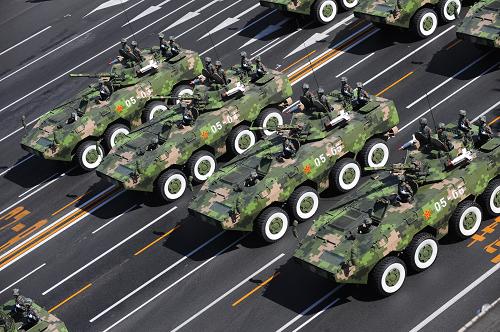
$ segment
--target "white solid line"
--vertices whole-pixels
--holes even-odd
[[[236,16],[233,18],[238,19],[242,17],[248,13],[252,11],[260,6],[261,5],[257,4],[247,9]]]
[[[268,13],[257,20],[247,25],[241,29],[211,47],[200,54],[200,56],[202,56],[213,49],[230,39],[237,35],[243,31],[253,26],[267,17],[272,14],[276,12],[276,10],[273,10]]]
[[[174,206],[166,212],[161,215],[149,223],[115,245],[98,256],[86,264],[69,275],[54,285],[42,293],[42,295],[46,295],[53,290],[85,269],[101,259],[102,258],[122,245],[126,242],[134,237],[147,228],[151,226],[176,209],[177,209],[177,206]]]
[[[266,269],[286,254],[282,253],[281,254],[256,271],[229,290],[220,296],[202,309],[181,324],[172,330],[171,332],[174,332],[179,330],[202,314],[234,291],[254,277]]]
[[[17,73],[44,58],[64,47],[70,43],[81,37],[86,35],[90,32],[125,12],[141,3],[146,0],[139,0],[138,2],[122,11],[109,18],[93,27],[80,34],[55,48],[23,66],[1,78],[0,81],[1,82],[12,76]],[[4,110],[2,109],[0,112]]]
[[[140,204],[138,205],[134,205],[129,208],[119,215],[115,217],[98,228],[91,233],[94,234],[96,233],[107,226],[113,222],[118,219],[126,213],[132,210],[133,208],[141,206],[140,205]]]
[[[20,42],[1,52],[0,55],[0,56],[11,50],[16,47],[31,39],[47,30],[51,28],[51,26],[49,26],[41,30]]]
[[[213,256],[202,263],[192,270],[187,273],[149,299],[114,323],[103,331],[104,332],[108,331],[122,322],[129,317],[172,288],[197,271],[224,252],[235,245],[239,242],[244,238],[250,234],[248,233],[242,236],[238,239],[218,252]],[[134,292],[127,294],[127,296],[121,299],[117,302],[98,315],[91,319],[90,322],[93,322],[111,309],[125,300],[137,291],[134,290]],[[215,238],[210,239],[209,242],[223,234],[224,232],[217,234]],[[161,274],[166,273],[165,269]],[[196,251],[202,248],[200,247],[196,249]],[[195,252],[192,252],[188,255],[191,255]],[[172,268],[168,267],[167,271]],[[207,243],[203,244],[204,247]],[[154,277],[155,279],[158,275]]]
[[[491,52],[488,52],[482,56],[476,59],[471,63],[456,73],[451,77],[447,79],[437,86],[431,90],[424,94],[419,98],[407,106],[405,107],[408,109],[412,107],[419,102],[425,98],[430,95],[443,86],[448,83],[462,73],[483,59],[493,51],[489,51]]]
[[[302,324],[291,332],[296,332],[300,330],[305,326],[309,324],[312,320],[316,319],[318,316],[322,314],[332,306],[338,302],[339,300],[340,302],[340,298],[337,298],[331,302],[320,311],[307,320]]]
[[[35,156],[33,155],[28,155],[30,156],[26,157],[12,166],[8,168],[0,174],[0,176],[2,176],[14,168],[20,165],[26,161]]]
[[[412,329],[410,332],[415,332],[419,331],[438,316],[450,307],[468,293],[476,287],[494,273],[500,268],[500,263],[498,263],[487,271],[459,293],[447,302],[434,312]]]
[[[345,285],[339,285],[327,293],[322,297],[316,301],[291,320],[275,332],[281,332],[283,331],[298,320],[308,313],[322,302],[327,298],[344,286]]]
[[[336,74],[336,78],[338,78],[354,68],[365,61],[366,60],[375,54],[375,52],[373,52],[365,57],[359,61],[342,72],[337,75]]]
[[[18,198],[20,198],[37,188],[48,181],[56,177],[60,176],[60,174],[56,174],[58,173],[52,175],[38,184],[32,187],[19,195]]]
[[[270,47],[271,44],[278,42],[281,38],[282,37],[277,37],[266,44],[252,53],[251,52],[251,56],[252,56],[262,50],[268,47]],[[250,59],[252,60],[255,58],[253,57]]]
[[[24,127],[21,127],[7,135],[1,139],[0,138],[0,142],[1,142],[13,135],[20,131],[24,129]],[[27,126],[31,125],[32,124],[40,118],[42,116],[38,116],[37,118],[28,123],[27,122]],[[2,174],[3,176],[3,173]]]
[[[419,51],[427,46],[442,36],[454,28],[455,28],[455,25],[451,25],[451,26],[422,45],[399,60],[391,65],[387,67],[376,75],[368,80],[364,82],[364,86],[368,84],[379,77],[399,64]]]
[[[4,266],[0,267],[0,271],[4,270],[4,269],[41,245],[54,237],[71,226],[75,224],[97,209],[102,206],[110,200],[110,198],[86,213],[74,223],[58,231],[46,239],[14,259]],[[75,208],[75,209],[69,212],[51,224],[42,229],[25,240],[21,242],[12,248],[5,252],[0,255],[0,259],[2,259],[13,251],[17,249],[25,244],[35,237],[44,232],[46,228],[51,226],[51,225],[60,221],[79,210],[79,208]],[[90,202],[100,197],[115,187],[111,186],[105,190],[97,194],[83,204],[81,205],[84,206]],[[122,191],[111,197],[113,198],[124,192]]]
[[[480,117],[486,114],[492,110],[500,105],[500,99],[498,102],[483,112],[471,121],[473,122],[477,121]]]
[[[3,289],[3,290],[0,291],[0,294],[9,289],[13,286],[15,285],[40,269],[46,265],[46,263],[44,263],[42,264],[36,268],[19,279]]]
[[[427,110],[402,127],[399,131],[400,132],[409,127],[412,123],[416,121],[421,117],[430,112],[446,101],[448,100],[462,90],[480,78],[485,74],[498,65],[500,62],[497,62],[496,64],[490,67],[477,76],[473,79],[469,81],[465,84],[443,99],[436,104],[431,107]]]

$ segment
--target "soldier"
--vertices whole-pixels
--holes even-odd
[[[478,134],[480,142],[481,143],[483,143],[487,141],[492,138],[493,138],[493,132],[491,128],[486,122],[486,117],[482,115],[479,119],[479,123]]]
[[[360,106],[364,106],[369,100],[369,96],[367,92],[364,90],[362,82],[358,82],[357,85],[357,86],[353,93],[353,99],[356,104]]]
[[[29,297],[26,300],[26,309],[24,313],[23,322],[23,326],[21,327],[25,330],[29,329],[38,323],[39,319],[38,315],[36,313],[32,308],[32,301]]]
[[[208,73],[212,76],[215,74],[215,68],[210,57],[205,57],[205,68]]]
[[[439,141],[443,143],[448,150],[449,151],[453,150],[453,146],[450,140],[447,132],[445,128],[445,124],[441,122],[441,123],[438,124],[437,133]]]
[[[259,182],[258,175],[258,173],[254,170],[252,170],[250,175],[245,181],[245,187],[249,187],[253,186]]]
[[[181,49],[179,44],[175,42],[175,40],[174,36],[170,36],[169,38],[169,42],[170,50],[172,54],[172,56],[176,56],[179,54],[180,54]]]
[[[297,151],[297,150],[294,144],[293,145],[293,140],[289,138],[286,138],[283,145],[283,150],[282,157],[286,159],[294,157]]]
[[[138,61],[143,61],[142,52],[142,50],[138,48],[138,44],[135,40],[131,42],[132,50],[132,54],[136,57]]]
[[[255,59],[256,69],[256,73],[255,75],[257,79],[258,79],[262,77],[266,74],[267,71],[265,67],[262,63],[261,58],[260,56],[256,56]]]
[[[466,111],[464,110],[460,110],[459,112],[458,127],[465,135],[470,134],[468,133],[472,130],[470,122],[466,116]]]
[[[100,101],[105,101],[109,99],[112,93],[112,87],[109,80],[105,78],[99,78],[99,85]]]
[[[353,94],[353,90],[351,86],[348,84],[348,80],[347,77],[342,77],[341,80],[341,93],[343,97],[351,99]]]
[[[164,34],[160,32],[158,35],[160,44],[160,51],[162,55],[163,56],[167,59],[171,58],[172,56],[172,52],[171,52],[169,44],[164,40]]]
[[[124,38],[122,38],[121,41],[121,49],[123,52],[132,54],[132,50],[128,44],[126,39]]]
[[[247,53],[243,51],[240,55],[241,55],[241,69],[242,73],[246,76],[249,76],[251,72],[252,68],[250,60],[248,60],[247,55]]]
[[[14,307],[12,309],[13,314],[16,315],[22,315],[24,312],[26,308],[25,303],[26,305],[26,298],[19,293],[19,289],[15,288],[17,289],[13,289],[13,296],[15,303]]]
[[[302,87],[303,97],[308,100],[310,105],[312,105],[314,101],[314,97],[313,93],[311,93],[309,84],[308,83],[304,83]]]
[[[222,84],[227,85],[227,78],[224,69],[223,70],[221,61],[216,61],[215,65],[216,75],[219,77],[222,82]]]
[[[426,118],[420,118],[419,122],[420,124],[419,132],[425,139],[425,141],[421,143],[423,143],[425,147],[428,147],[431,141],[432,130],[431,129],[428,125],[428,122]]]
[[[194,116],[192,110],[192,105],[182,102],[181,105],[181,106],[183,113],[183,117],[182,124],[185,126],[190,126],[193,124],[194,120]]]
[[[411,202],[413,199],[413,191],[411,187],[406,180],[405,176],[401,174],[402,175],[398,175],[398,181],[399,179],[398,188],[398,193],[397,198],[399,202],[406,203]]]
[[[321,87],[319,87],[317,92],[320,103],[324,105],[328,112],[330,112],[333,110],[325,94],[325,92],[323,88]]]

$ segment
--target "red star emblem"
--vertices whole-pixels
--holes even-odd
[[[304,171],[305,174],[309,174],[311,171],[311,167],[309,164],[305,166],[303,171]]]
[[[122,105],[118,105],[116,106],[116,110],[118,113],[122,112],[123,108],[123,106]]]
[[[209,135],[208,131],[202,131],[201,133],[201,137],[206,140],[207,138],[208,140]]]
[[[430,219],[432,215],[431,211],[429,210],[425,210],[423,215],[426,221]]]

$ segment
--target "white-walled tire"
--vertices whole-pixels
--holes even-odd
[[[359,1],[360,0],[340,0],[340,6],[341,6],[343,10],[347,11],[352,9],[358,5]]]
[[[404,262],[400,258],[392,256],[386,256],[378,262],[370,273],[369,282],[374,291],[380,296],[388,296],[397,292],[402,286],[406,277],[406,267]]]
[[[250,130],[248,126],[244,125],[241,125],[234,128],[230,133],[227,140],[227,147],[229,152],[234,155],[239,155],[243,153],[251,147],[256,144],[256,136],[254,132]]]
[[[412,19],[411,23],[411,27],[415,34],[421,38],[426,38],[432,35],[435,31],[438,25],[438,18],[436,12],[433,10],[428,8],[424,8],[417,11],[417,12]]]
[[[172,202],[182,197],[186,190],[187,185],[187,181],[186,177],[182,171],[175,169],[170,169],[163,173],[158,179],[156,186],[156,191],[164,201],[168,202]]]
[[[142,118],[143,123],[147,122],[151,120],[159,113],[167,110],[168,108],[166,104],[162,102],[158,101],[155,101],[148,103],[145,107],[143,111]]]
[[[319,196],[316,190],[308,186],[301,186],[294,191],[288,200],[289,211],[295,220],[302,222],[312,218],[317,211],[319,204]]]
[[[103,159],[104,155],[104,150],[102,146],[95,141],[85,141],[77,148],[76,152],[75,157],[79,165],[83,170],[87,171],[91,171],[95,169],[99,166]]]
[[[277,207],[269,207],[262,212],[257,219],[255,225],[257,233],[261,239],[268,243],[272,243],[277,241],[281,239],[285,234],[288,228],[289,223],[289,219],[288,215],[284,209]]]
[[[435,238],[430,234],[425,232],[416,234],[404,252],[405,261],[407,265],[412,271],[416,272],[420,272],[428,268],[435,262],[438,252],[438,244]]]
[[[439,14],[440,18],[444,23],[448,23],[453,21],[457,19],[456,14],[460,14],[461,8],[461,1],[459,0],[441,0],[438,7],[439,7]],[[456,13],[455,12],[455,7],[456,9]]]
[[[324,25],[329,23],[333,21],[337,14],[338,10],[336,1],[332,0],[317,0],[313,7],[313,11],[312,14],[314,19],[319,23]]]
[[[275,127],[283,125],[284,121],[283,118],[282,113],[279,109],[273,108],[266,108],[261,112],[255,120],[257,127]],[[268,136],[272,135],[276,131],[268,130],[261,130],[260,133],[263,136]]]
[[[193,154],[189,160],[188,163],[189,174],[191,175],[195,183],[203,183],[216,171],[217,163],[214,155],[207,151],[202,150]]]
[[[452,215],[450,219],[450,230],[457,238],[461,239],[465,239],[473,235],[479,228],[481,224],[482,220],[482,212],[480,206],[475,202],[468,200],[466,200],[459,203]]]
[[[485,212],[488,216],[495,217],[500,215],[500,179],[493,179],[488,185],[483,193],[478,197],[478,201]]]
[[[117,123],[112,125],[105,131],[104,135],[104,139],[106,146],[107,149],[110,150],[116,146],[118,138],[122,135],[128,135],[130,131],[129,127],[123,124]]]
[[[378,138],[374,138],[367,141],[361,152],[362,162],[364,167],[372,167],[377,168],[384,167],[388,161],[390,152],[386,142],[383,140]]]
[[[180,85],[173,89],[172,94],[172,95],[176,97],[176,98],[174,101],[175,104],[179,104],[180,102],[180,97],[185,96],[193,96],[194,92],[192,87],[189,85]]]
[[[341,193],[345,193],[355,188],[359,181],[361,176],[361,169],[359,163],[354,160],[350,158],[345,158],[337,161],[335,165],[333,166],[330,174],[331,178],[330,182],[335,190]]]

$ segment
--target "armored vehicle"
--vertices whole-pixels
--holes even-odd
[[[432,35],[435,31],[438,25],[439,20],[444,23],[448,23],[457,19],[461,9],[461,0],[432,0],[428,1],[416,0],[389,0],[387,1],[377,0],[362,1],[356,8],[354,12],[355,16],[372,22],[379,27],[387,26],[393,26],[406,29],[411,29],[419,38],[426,38]]]
[[[404,163],[391,166],[389,172],[383,172],[361,186],[333,208],[317,219],[293,256],[308,269],[338,283],[368,284],[381,296],[388,296],[399,290],[404,282],[408,269],[418,273],[428,268],[435,262],[438,251],[438,240],[449,234],[461,239],[469,238],[478,230],[485,215],[498,216],[500,212],[500,137],[495,137],[483,143],[478,142],[475,148],[466,147],[459,137],[459,132],[454,125],[449,125],[446,130],[452,137],[448,147],[434,136],[428,145],[422,136],[415,135],[421,147],[412,151]]]
[[[255,231],[261,239],[269,243],[277,241],[283,237],[291,220],[304,221],[310,219],[317,211],[319,200],[319,193],[330,187],[339,192],[347,192],[357,185],[361,175],[361,169],[358,160],[365,166],[380,167],[385,165],[390,155],[385,139],[397,130],[399,117],[393,101],[369,95],[369,101],[364,105],[357,105],[347,100],[336,90],[327,95],[331,108],[329,112],[323,104],[316,100],[311,103],[305,97],[301,98],[304,111],[294,115],[291,125],[279,128],[281,135],[277,133],[258,143],[240,156],[235,158],[217,172],[201,189],[189,206],[190,212],[200,219],[227,230],[248,231]]]
[[[129,68],[119,64],[114,65],[111,72],[94,75],[78,74],[73,76],[100,77],[100,85],[92,85],[75,97],[42,116],[31,130],[27,131],[21,142],[22,147],[29,152],[50,160],[70,161],[74,158],[82,169],[89,171],[98,167],[107,151],[115,146],[117,137],[126,133],[152,118],[157,112],[166,109],[165,100],[159,96],[172,94],[176,96],[192,92],[188,83],[202,73],[203,65],[198,54],[184,49],[179,55],[165,61],[148,58],[138,66]]]
[[[67,332],[68,330],[63,322],[59,319],[40,306],[28,299],[18,295],[15,295],[13,299],[3,304],[0,313],[0,330],[7,332],[15,332],[19,331],[36,332],[50,331],[59,332]]]
[[[457,30],[457,36],[462,39],[467,40],[473,43],[490,47],[500,48],[500,1],[496,0],[483,0],[485,1],[480,1],[470,8],[463,21],[459,26]]]
[[[280,11],[310,16],[315,21],[321,24],[327,24],[333,21],[337,14],[339,5],[344,10],[352,10],[359,2],[359,0],[260,0],[260,4],[266,7],[280,10]]]
[[[180,198],[191,183],[201,183],[208,179],[214,172],[217,166],[217,158],[227,152],[234,154],[242,153],[256,142],[257,138],[256,133],[249,130],[249,125],[268,126],[275,126],[283,124],[282,109],[291,102],[292,89],[287,76],[275,71],[269,70],[265,75],[255,80],[238,76],[228,70],[229,85],[208,88],[202,85],[195,88],[194,102],[186,104],[182,103],[170,111],[183,115],[179,117],[168,115],[151,125],[146,125],[127,136],[123,145],[114,149],[98,169],[98,175],[119,184],[126,189],[150,192],[155,192],[167,202]],[[257,134],[265,136],[273,133],[267,130],[262,130]]]

